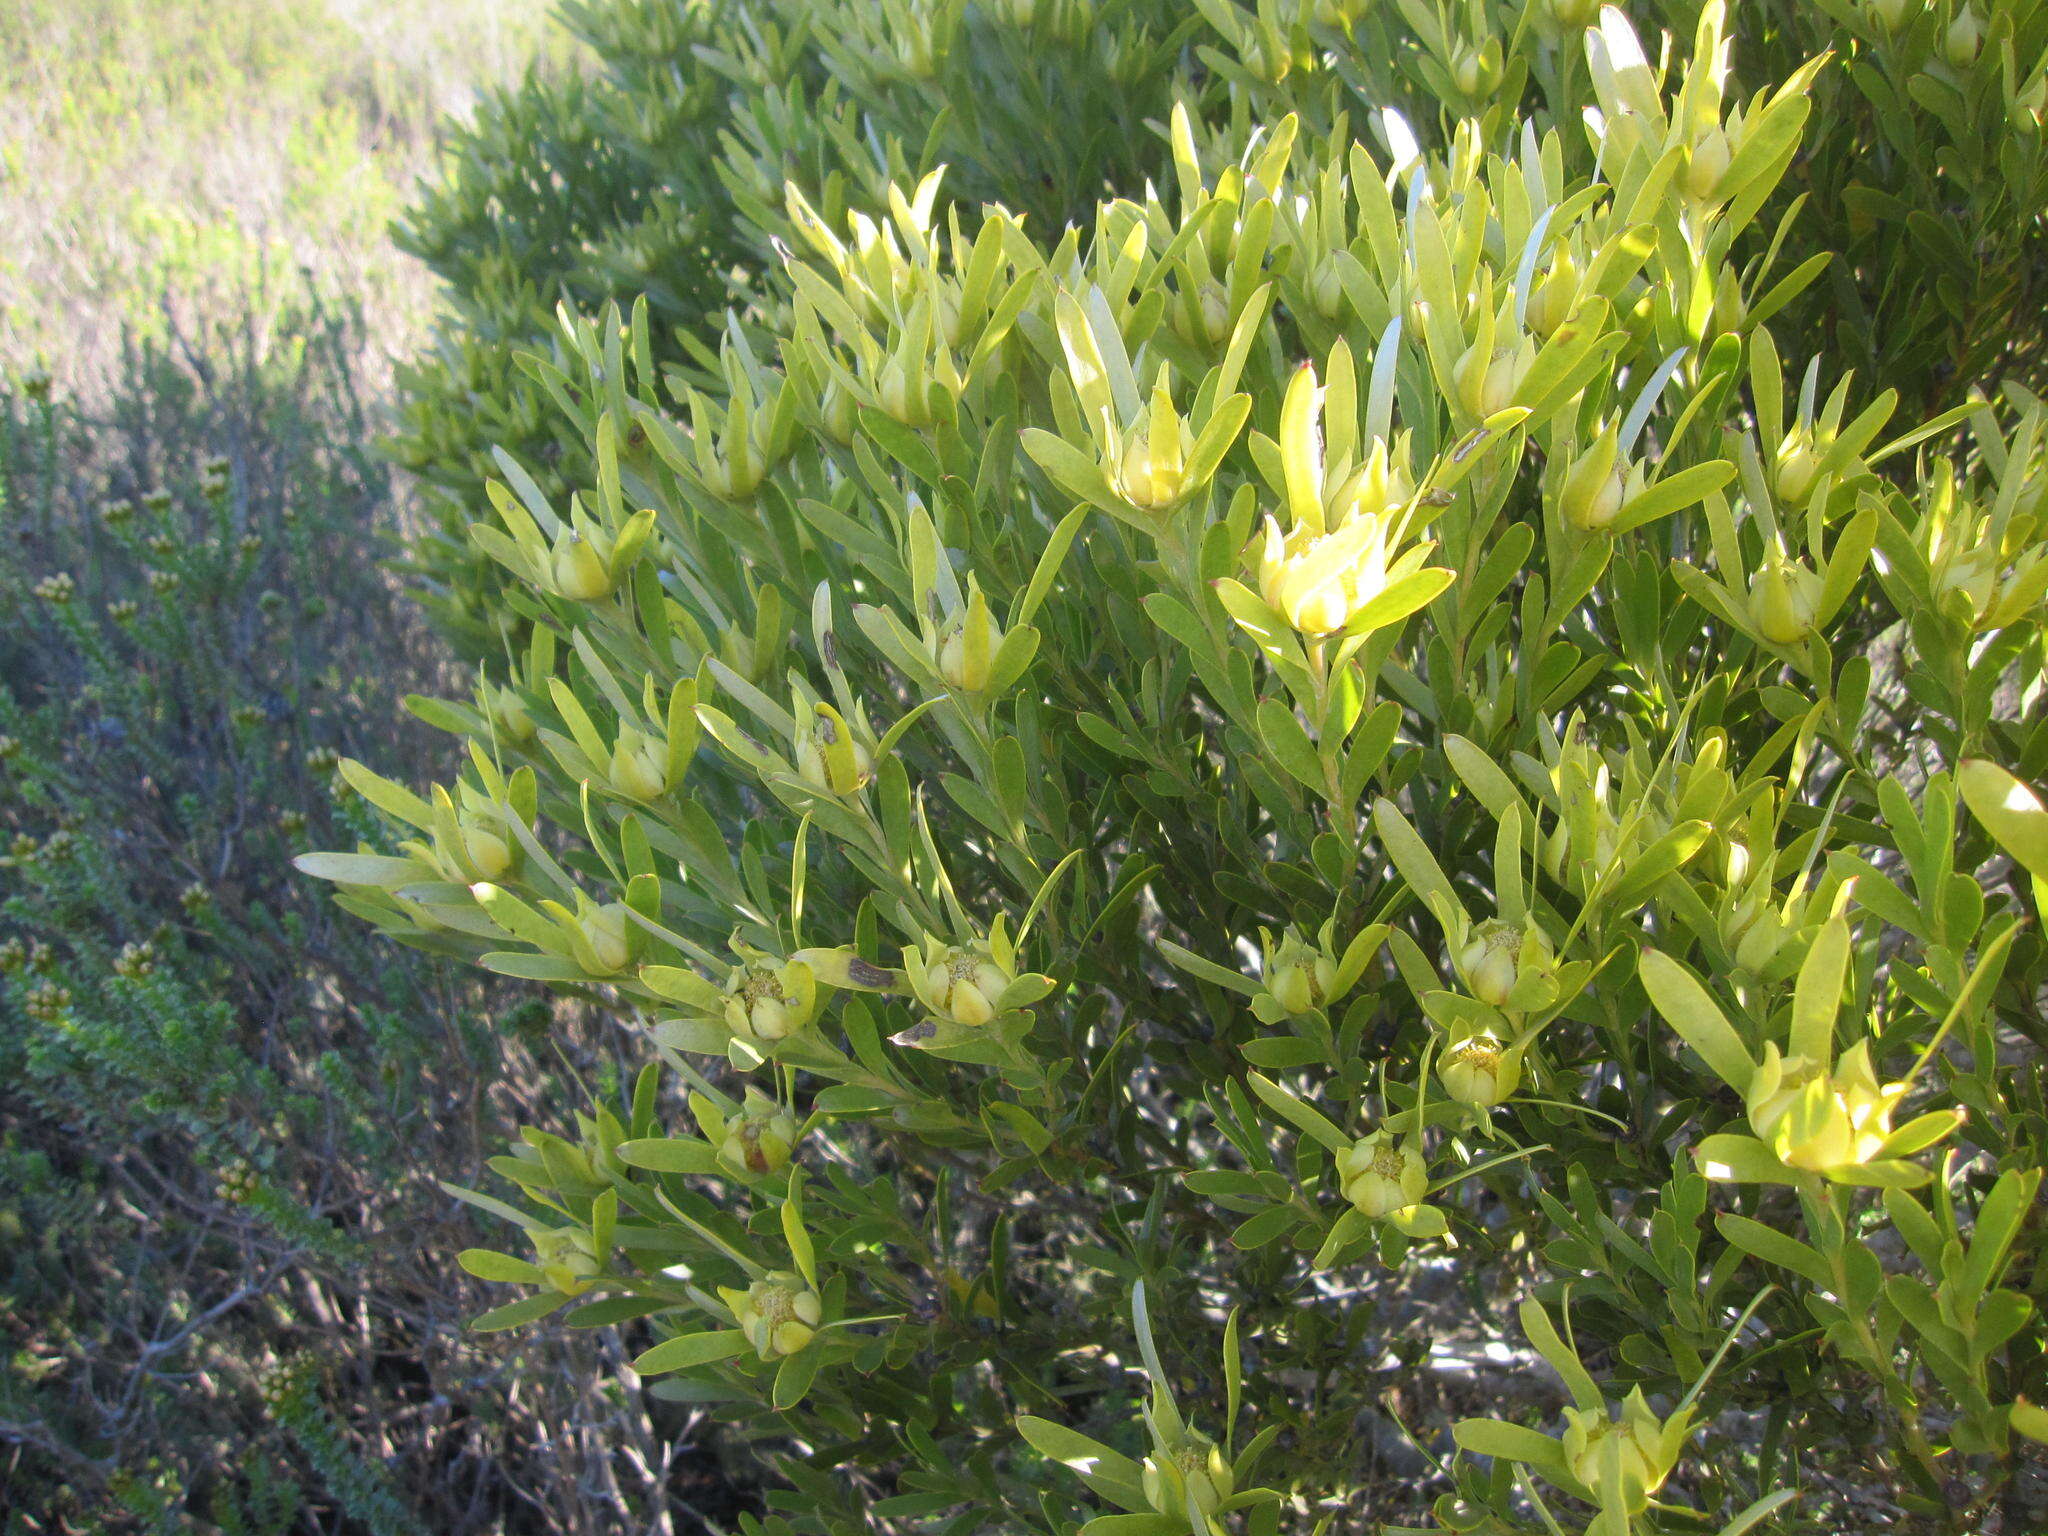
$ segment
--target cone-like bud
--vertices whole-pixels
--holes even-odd
[[[970,693],[980,693],[989,686],[994,658],[1004,638],[979,587],[972,585],[965,609],[953,618],[940,633],[935,659],[939,672],[949,686]]]
[[[1596,1494],[1607,1484],[1610,1466],[1616,1467],[1628,1512],[1643,1510],[1652,1494],[1661,1487],[1675,1464],[1677,1448],[1663,1421],[1651,1410],[1639,1389],[1631,1392],[1616,1416],[1607,1409],[1565,1409],[1566,1427],[1561,1443],[1571,1473]]]
[[[735,966],[726,984],[725,1021],[736,1034],[771,1043],[803,1031],[814,1022],[825,1002],[810,966],[797,960],[779,962],[759,950],[746,949],[743,961]]]
[[[915,997],[936,1017],[976,1028],[993,1020],[1001,995],[1015,979],[1014,972],[1000,963],[987,944],[978,941],[966,946],[948,946],[931,939],[921,951],[913,947],[905,951],[906,978]]]
[[[1555,955],[1547,935],[1533,922],[1522,928],[1496,918],[1478,924],[1455,958],[1459,970],[1473,996],[1495,1008],[1508,1008],[1521,984],[1550,976]]]
[[[788,1167],[799,1128],[790,1111],[757,1088],[748,1087],[742,1111],[728,1120],[718,1154],[728,1165],[756,1176],[776,1172]]]
[[[752,1283],[745,1292],[721,1287],[721,1294],[733,1311],[736,1323],[762,1361],[777,1360],[800,1351],[812,1341],[822,1320],[822,1300],[796,1273],[774,1272]]]
[[[655,800],[667,790],[667,744],[630,725],[622,724],[608,768],[608,776],[612,789],[626,798],[643,802]]]
[[[1428,1189],[1428,1174],[1424,1156],[1411,1144],[1399,1142],[1385,1130],[1376,1130],[1357,1140],[1337,1161],[1344,1195],[1364,1216],[1379,1219],[1418,1204]]]
[[[1803,560],[1789,560],[1774,549],[1751,582],[1747,607],[1752,621],[1767,640],[1778,645],[1797,645],[1815,632],[1824,582]]]
[[[1878,1158],[1891,1130],[1890,1117],[1909,1086],[1903,1082],[1881,1085],[1870,1062],[1868,1041],[1860,1041],[1841,1056],[1830,1074],[1823,1063],[1800,1057],[1783,1058],[1775,1042],[1766,1042],[1763,1059],[1745,1095],[1751,1127],[1787,1166],[1814,1172],[1860,1167]]]
[[[587,912],[580,920],[582,935],[596,961],[599,973],[608,975],[623,969],[632,959],[632,926],[624,903],[610,903]]]
[[[1490,1108],[1512,1097],[1521,1083],[1525,1046],[1509,1044],[1489,1029],[1466,1027],[1455,1032],[1438,1059],[1437,1072],[1448,1094],[1456,1101],[1479,1108]]]
[[[568,527],[554,544],[551,569],[554,587],[559,595],[575,601],[595,601],[608,596],[615,590],[616,584],[603,556],[580,530]]]
[[[1143,1462],[1142,1489],[1153,1509],[1162,1515],[1185,1518],[1190,1507],[1205,1521],[1214,1515],[1219,1505],[1234,1492],[1234,1476],[1218,1445],[1209,1437],[1190,1427],[1176,1447],[1158,1449]]]

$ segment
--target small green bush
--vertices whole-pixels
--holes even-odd
[[[725,100],[727,229],[751,258],[722,317],[657,294],[561,325],[428,459],[458,498],[468,541],[425,550],[444,607],[501,650],[470,700],[420,708],[470,744],[463,774],[422,796],[356,762],[342,767],[389,833],[299,864],[396,937],[614,1009],[646,1059],[629,1092],[549,1115],[490,1165],[510,1191],[463,1194],[521,1235],[462,1264],[520,1291],[476,1325],[620,1325],[655,1396],[719,1416],[781,1473],[764,1531],[1025,1529],[1116,1536],[1340,1530],[1627,1533],[2038,1529],[2027,1465],[2048,1428],[2038,1304],[2048,809],[2043,657],[2048,413],[2030,388],[2044,327],[2018,295],[2037,260],[2048,8],[2030,3],[1610,6],[1206,3],[1159,35],[1127,7],[1040,3],[689,8],[692,62],[603,98],[656,119],[677,90]],[[1063,214],[955,200],[923,154],[1044,65],[1118,79],[1135,38],[1170,62],[1171,108]],[[813,67],[846,93],[840,176],[732,152]],[[1024,188],[1103,121],[1063,106],[967,158]],[[485,467],[475,451],[505,409],[528,412]],[[878,104],[927,104],[922,136]],[[456,411],[422,375],[419,413]],[[1967,229],[1967,271],[1934,259]]]
[[[602,1401],[596,1349],[556,1340],[512,1355],[463,1338],[476,1287],[437,1256],[475,1238],[430,1182],[471,1166],[525,1103],[536,1113],[573,1081],[617,1070],[573,1030],[547,1041],[548,1008],[390,947],[313,899],[285,862],[295,848],[373,833],[376,817],[335,778],[340,753],[369,753],[428,772],[438,759],[430,732],[394,728],[400,689],[438,677],[440,655],[376,558],[394,548],[401,502],[372,444],[381,419],[361,393],[362,317],[305,302],[192,336],[180,355],[137,341],[104,403],[83,403],[35,378],[0,399],[0,817],[0,1525],[10,1531],[596,1531],[604,1521],[589,1502],[622,1447],[653,1436],[642,1412]],[[566,1384],[503,1401],[491,1373],[512,1368]],[[595,1447],[563,1425],[604,1424]]]

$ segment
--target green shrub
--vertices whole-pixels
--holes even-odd
[[[1236,139],[1296,112],[1311,139],[1367,126],[1390,105],[1437,145],[1463,115],[1525,113],[1542,132],[1557,126],[1569,170],[1589,168],[1577,116],[1589,100],[1577,28],[1599,12],[1593,0],[1299,3],[1164,5],[1151,1],[772,0],[769,4],[612,0],[569,7],[567,20],[598,62],[591,78],[536,79],[487,103],[400,239],[446,281],[452,303],[436,348],[407,370],[399,459],[439,492],[440,529],[414,551],[437,624],[472,657],[501,655],[502,605],[464,530],[488,512],[493,448],[512,450],[552,499],[590,482],[592,467],[535,368],[565,360],[555,309],[648,299],[653,357],[700,382],[729,301],[752,305],[777,329],[789,295],[775,252],[795,239],[782,202],[784,181],[797,185],[836,231],[855,207],[880,215],[891,182],[907,188],[941,165],[964,216],[995,200],[1047,237],[1091,219],[1097,197],[1138,194],[1160,169],[1158,137],[1172,101]],[[1808,84],[1814,108],[1779,211],[1737,244],[1736,274],[1773,251],[1793,290],[1754,287],[1792,355],[1836,354],[1844,371],[1883,375],[1913,416],[1931,416],[1973,384],[2048,383],[2038,327],[2007,322],[2038,311],[2048,256],[2039,210],[2048,201],[2038,61],[2048,44],[2048,9],[2027,0],[1991,7],[1905,0],[1757,0],[1738,11],[1730,93],[1743,98],[1830,49],[1834,61]],[[1697,0],[1664,0],[1649,13],[1684,38],[1696,29]]]
[[[477,1325],[620,1325],[655,1396],[717,1414],[781,1472],[766,1530],[1026,1529],[1122,1536],[1419,1527],[1474,1532],[2019,1531],[2041,1523],[2024,1467],[2048,1427],[2038,1298],[2048,812],[2020,779],[2048,776],[2043,670],[2048,411],[2026,385],[2044,328],[2013,295],[2036,250],[2044,7],[1817,6],[1667,7],[1678,35],[1570,0],[1519,6],[1205,5],[1180,33],[1159,160],[1075,224],[962,205],[877,126],[870,173],[789,192],[781,263],[749,271],[716,336],[655,299],[563,321],[550,353],[522,361],[537,413],[488,479],[466,448],[437,468],[481,485],[466,534],[488,580],[441,548],[427,562],[505,653],[467,701],[422,709],[471,745],[466,770],[424,797],[356,762],[342,768],[389,832],[299,863],[400,939],[613,1008],[646,1059],[630,1090],[546,1115],[490,1166],[511,1194],[468,1194],[524,1241],[461,1256],[471,1274],[520,1288]],[[1040,5],[816,8],[820,59],[929,26],[936,78],[984,81],[1001,29],[1073,30],[1114,61],[1119,8]],[[1913,285],[1940,217],[1979,240],[1975,271]],[[670,85],[729,78],[736,118],[776,108],[708,45]],[[1013,180],[1089,128],[1008,140]]]
[[[361,318],[301,303],[193,336],[179,357],[138,342],[103,406],[87,406],[37,380],[0,396],[0,792],[0,1526],[16,1531],[596,1530],[588,1488],[636,1481],[617,1455],[652,1432],[635,1406],[603,1402],[592,1348],[556,1342],[511,1354],[463,1339],[474,1287],[438,1258],[470,1234],[431,1180],[470,1167],[523,1101],[537,1113],[568,1081],[614,1072],[608,1052],[573,1029],[544,1045],[550,1010],[391,948],[311,898],[286,864],[294,849],[372,831],[370,808],[332,789],[339,752],[368,753],[427,772],[439,759],[429,732],[393,728],[400,690],[438,676],[438,653],[377,560],[394,547],[400,501],[371,443],[382,422],[360,391]],[[507,1366],[569,1383],[508,1404],[489,1381]],[[616,1443],[593,1446],[565,1425],[580,1417]]]

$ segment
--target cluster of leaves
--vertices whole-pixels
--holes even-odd
[[[621,1324],[657,1397],[705,1407],[778,1456],[777,1529],[1352,1530],[1413,1518],[1469,1532],[1834,1530],[1864,1518],[1960,1532],[2030,1520],[2016,1467],[2047,1427],[2037,1259],[2048,813],[2023,781],[2048,774],[2041,618],[2048,585],[2048,409],[2021,381],[2042,329],[1999,288],[1946,287],[1847,370],[1835,339],[1909,299],[1899,218],[1858,233],[1880,158],[1814,109],[1845,74],[1925,159],[1886,195],[1974,199],[1985,274],[2032,261],[2042,8],[1891,5],[1682,7],[1674,35],[1588,4],[1208,4],[1168,28],[1111,3],[901,4],[793,32],[865,127],[820,182],[798,161],[709,155],[752,261],[714,330],[658,298],[561,319],[550,352],[520,356],[531,438],[438,461],[472,521],[425,557],[501,648],[471,700],[418,706],[470,744],[463,775],[423,796],[357,763],[342,769],[392,834],[300,862],[403,941],[612,1006],[650,1058],[627,1094],[533,1129],[492,1165],[516,1194],[460,1193],[523,1231],[526,1251],[464,1254],[472,1273],[527,1288],[480,1323]],[[1148,175],[1065,220],[949,200],[867,88],[926,93],[934,143],[988,101],[1058,101],[1024,66],[1115,72],[1134,37],[1174,63]],[[1452,1327],[1428,1279],[1450,1272],[1485,1330],[1507,1305],[1570,1401],[1457,1391],[1427,1366]],[[811,56],[761,18],[689,7],[716,35],[673,72],[759,124]],[[1399,1410],[1442,1455],[1412,1510],[1390,1494],[1360,1424]],[[1996,157],[1938,153],[1945,134],[1984,137],[1948,96],[1998,105]]]
[[[132,344],[121,388],[85,402],[32,378],[0,394],[0,733],[0,1469],[8,1530],[237,1531],[597,1530],[591,1490],[636,1486],[624,1456],[656,1436],[641,1413],[607,1408],[595,1385],[601,1352],[549,1345],[518,1364],[572,1385],[514,1406],[488,1381],[500,1362],[465,1341],[476,1288],[432,1258],[465,1240],[465,1223],[421,1219],[432,1174],[469,1167],[504,1123],[498,1104],[539,1104],[610,1063],[570,1033],[544,1044],[550,1010],[383,944],[312,897],[286,863],[292,848],[373,831],[370,808],[331,787],[344,750],[429,765],[437,739],[392,728],[399,688],[436,677],[434,649],[376,559],[391,546],[399,509],[357,381],[364,342],[359,315],[316,305],[206,331],[188,355]],[[604,1426],[601,1447],[559,1427],[575,1418]]]

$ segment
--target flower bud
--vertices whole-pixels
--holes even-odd
[[[1314,638],[1343,629],[1357,611],[1386,589],[1389,570],[1386,519],[1368,516],[1355,516],[1327,535],[1303,523],[1283,536],[1275,519],[1267,517],[1256,578],[1262,599],[1299,632]]]
[[[1481,54],[1468,43],[1459,45],[1453,56],[1450,70],[1453,82],[1459,91],[1468,98],[1479,96],[1487,85],[1487,72]]]
[[[600,1273],[600,1266],[590,1248],[591,1239],[587,1231],[574,1225],[559,1228],[533,1230],[528,1234],[536,1250],[538,1266],[551,1287],[561,1295],[576,1296],[588,1290],[592,1281]]]
[[[624,903],[611,903],[593,909],[581,918],[579,924],[582,935],[596,961],[599,973],[609,975],[622,969],[629,963],[632,954],[630,921]]]
[[[1353,471],[1332,499],[1332,506],[1339,514],[1339,526],[1363,519],[1382,519],[1406,505],[1415,492],[1403,466],[1394,462],[1384,441],[1375,440],[1366,461]]]
[[[1482,421],[1511,406],[1533,360],[1533,351],[1526,346],[1519,348],[1498,348],[1483,359],[1476,344],[1466,352],[1454,370],[1454,383],[1460,402],[1468,413]]]
[[[535,734],[536,726],[522,699],[511,688],[485,686],[485,708],[492,722],[503,735],[512,742],[521,743],[531,739]]]
[[[1687,151],[1682,181],[1685,190],[1692,198],[1703,203],[1712,201],[1732,161],[1732,150],[1725,132],[1719,125],[1709,129],[1696,140]]]
[[[1567,470],[1559,492],[1559,504],[1567,522],[1582,532],[1603,531],[1611,527],[1629,498],[1629,464],[1619,456],[1616,428],[1609,424]]]
[[[851,729],[832,706],[820,702],[807,715],[799,713],[794,762],[800,779],[822,792],[841,798],[854,794],[872,779],[873,758],[865,742]]]
[[[667,790],[667,745],[630,725],[621,725],[609,766],[608,776],[612,789],[626,798],[642,802],[653,801]]]
[[[1772,486],[1779,500],[1792,507],[1803,506],[1814,486],[1820,472],[1821,460],[1810,430],[1802,425],[1790,430],[1779,444],[1772,471]]]
[[[765,479],[767,467],[748,434],[743,434],[723,453],[708,453],[700,467],[700,476],[713,495],[727,502],[746,502]]]
[[[1324,1005],[1330,998],[1335,986],[1336,967],[1331,958],[1289,931],[1265,957],[1265,990],[1287,1015],[1301,1015]]]
[[[1157,1513],[1185,1519],[1190,1507],[1206,1522],[1234,1491],[1234,1474],[1214,1440],[1198,1431],[1187,1428],[1179,1446],[1157,1449],[1143,1464],[1141,1484],[1145,1497]]]
[[[912,376],[915,365],[906,353],[898,352],[883,365],[877,383],[878,402],[885,414],[902,425],[920,429],[930,423],[929,405],[919,379]]]
[[[461,827],[461,839],[464,854],[473,872],[474,881],[497,882],[514,864],[514,851],[503,837],[474,821],[465,821]]]
[[[1566,1408],[1562,1450],[1574,1477],[1595,1493],[1606,1485],[1609,1465],[1618,1464],[1619,1480],[1629,1512],[1640,1511],[1669,1475],[1674,1458],[1673,1448],[1667,1448],[1664,1423],[1651,1411],[1639,1388],[1631,1392],[1616,1418],[1606,1406],[1596,1409]]]
[[[1478,925],[1457,957],[1457,965],[1473,996],[1495,1008],[1506,1008],[1520,983],[1548,975],[1554,955],[1547,936],[1533,922],[1524,928],[1493,918]]]
[[[1167,442],[1155,454],[1148,429],[1140,428],[1127,438],[1116,476],[1119,489],[1126,500],[1141,511],[1159,511],[1171,506],[1181,495],[1183,488],[1183,444]]]
[[[1789,646],[1800,643],[1815,632],[1823,581],[1804,561],[1790,561],[1774,550],[1752,580],[1748,600],[1749,616],[1761,634],[1773,644]]]
[[[1344,1195],[1363,1215],[1376,1220],[1419,1203],[1428,1189],[1427,1165],[1414,1145],[1399,1143],[1384,1130],[1377,1130],[1358,1140],[1338,1158],[1338,1169]]]
[[[1308,292],[1312,307],[1321,318],[1331,321],[1342,319],[1347,297],[1340,267],[1334,256],[1326,256],[1318,264],[1308,283]]]
[[[743,1110],[728,1121],[718,1154],[728,1165],[758,1175],[778,1172],[788,1166],[799,1129],[791,1112],[757,1088],[748,1087]]]
[[[856,404],[850,393],[835,379],[827,384],[818,407],[818,424],[827,437],[841,446],[849,445],[852,441],[857,423]]]
[[[554,546],[552,565],[553,583],[558,594],[574,601],[594,601],[610,595],[615,589],[615,583],[605,561],[591,543],[578,530],[571,528],[564,532]]]
[[[797,960],[776,964],[771,957],[749,949],[743,962],[735,967],[726,984],[725,1021],[735,1034],[765,1042],[781,1040],[808,1028],[822,1009],[823,1000],[810,967]]]
[[[1715,297],[1710,313],[1710,334],[1727,334],[1739,331],[1748,318],[1747,306],[1735,268],[1723,264],[1715,281]]]
[[[928,945],[922,955],[915,949],[906,951],[905,964],[908,982],[920,1002],[938,1018],[973,1027],[985,1025],[994,1019],[1001,996],[1015,978],[1014,972],[999,963],[987,945],[978,941],[970,946]]]
[[[1969,624],[1973,628],[1995,608],[2000,593],[2002,569],[2001,552],[1993,543],[1981,543],[1964,550],[1950,550],[1934,565],[1932,589],[1937,604],[1941,605],[1950,593],[1959,593],[1963,597]]]
[[[1868,1041],[1861,1041],[1841,1055],[1831,1075],[1822,1063],[1802,1057],[1782,1058],[1775,1041],[1765,1043],[1764,1057],[1744,1096],[1752,1128],[1787,1166],[1814,1172],[1862,1166],[1877,1158],[1891,1131],[1890,1118],[1908,1085],[1903,1082],[1880,1086],[1870,1061]]]
[[[763,1361],[776,1360],[798,1352],[812,1341],[822,1320],[822,1300],[797,1274],[774,1272],[752,1283],[745,1292],[721,1287],[721,1293],[733,1310],[736,1324]]]
[[[1955,15],[1943,35],[1942,44],[1943,56],[1951,66],[1959,70],[1969,69],[1975,62],[1981,49],[1984,25],[1973,4],[1966,3]]]
[[[1526,311],[1527,323],[1536,334],[1548,340],[1569,319],[1577,301],[1580,277],[1576,264],[1569,250],[1561,247],[1556,253],[1548,272],[1530,295]]]
[[[941,631],[935,662],[941,675],[949,686],[965,692],[980,693],[989,686],[994,658],[1003,638],[984,597],[977,588],[971,592],[967,607]]]
[[[1184,338],[1199,345],[1220,346],[1230,335],[1232,323],[1228,293],[1219,282],[1209,279],[1201,284],[1195,296],[1195,312],[1199,323],[1189,335],[1184,317],[1176,317]]]
[[[1519,1086],[1522,1073],[1522,1049],[1506,1045],[1496,1034],[1487,1030],[1475,1030],[1449,1044],[1438,1061],[1438,1075],[1449,1095],[1456,1101],[1480,1108],[1491,1108],[1511,1097]]]

